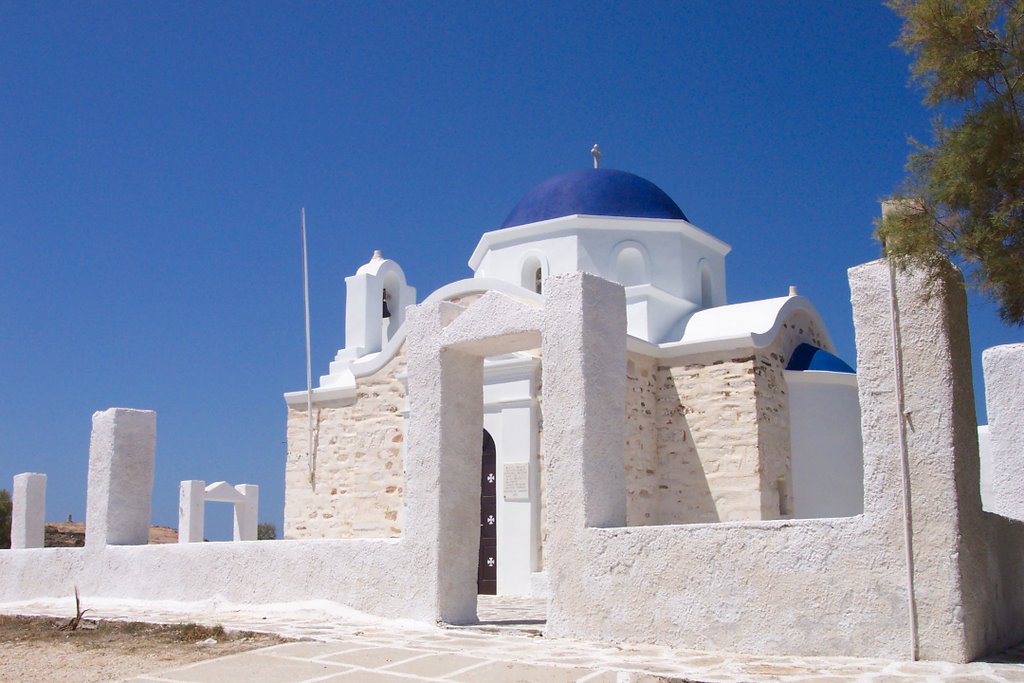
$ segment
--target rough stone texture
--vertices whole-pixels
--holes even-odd
[[[784,373],[786,365],[794,349],[801,343],[808,343],[819,348],[824,348],[821,331],[817,327],[817,322],[804,310],[797,310],[788,317],[779,334],[770,346],[757,351],[755,365],[755,391],[758,428],[758,447],[760,462],[761,519],[791,518],[794,507],[794,492],[792,488],[790,424],[790,405]]]
[[[155,460],[156,414],[152,411],[112,408],[93,414],[93,426],[90,443],[86,523],[88,531],[86,537],[86,546],[119,545],[145,545],[148,541]]]
[[[788,317],[775,341],[768,348],[698,354],[661,364],[656,371],[657,423],[657,455],[652,468],[635,447],[645,426],[636,405],[645,400],[643,377],[631,375],[626,457],[626,468],[635,484],[630,490],[630,525],[754,520],[788,518],[793,510],[790,467],[789,406],[784,368],[794,348],[803,342],[823,347],[821,332],[806,311],[797,310]],[[653,470],[654,488],[648,479],[640,484],[640,468]],[[645,490],[653,494],[654,504],[637,500]],[[644,367],[631,356],[634,368]]]
[[[704,354],[658,369],[658,448],[657,461],[659,476],[658,524],[726,521],[760,519],[761,510],[754,355]]]
[[[21,473],[13,477],[10,544],[11,549],[40,548],[44,547],[45,527],[46,475],[41,473]]]
[[[357,379],[357,398],[353,404],[314,406],[314,446],[317,456],[316,491],[310,486],[307,453],[307,420],[305,408],[289,409],[287,430],[288,452],[285,475],[284,538],[355,538],[398,537],[402,530],[403,492],[405,488],[403,453],[404,428],[401,412],[405,403],[405,388],[397,378],[406,368],[404,352],[400,352],[375,375]]]
[[[985,509],[1012,519],[1024,521],[1024,344],[1010,344],[991,348],[983,351],[983,365],[985,380],[987,413],[989,418],[988,437],[990,481],[991,492]]]
[[[638,526],[662,523],[658,511],[658,505],[662,498],[663,485],[660,476],[658,457],[658,407],[657,403],[658,367],[655,359],[631,351],[627,358],[626,368],[627,382],[625,456],[625,467],[627,510],[627,526]]]

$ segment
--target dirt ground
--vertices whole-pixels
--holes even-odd
[[[85,538],[85,523],[67,522],[46,522],[44,532],[44,547],[83,547]],[[177,530],[168,527],[150,526],[149,543],[156,544],[177,543],[178,539]]]
[[[0,615],[0,681],[16,681],[22,683],[106,683],[189,663],[286,642],[277,636],[245,632],[226,633],[218,627],[210,628],[193,624],[167,626],[127,622],[83,620],[83,627],[75,631],[61,630],[68,620]],[[197,645],[208,638],[216,639],[216,644]]]

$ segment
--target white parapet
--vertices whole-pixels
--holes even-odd
[[[13,478],[12,518],[11,531],[11,549],[42,548],[44,544],[46,475],[41,473],[20,473]]]
[[[1009,344],[990,348],[983,352],[983,367],[986,391],[986,403],[989,422],[988,427],[988,451],[990,455],[988,474],[990,478],[991,500],[985,500],[985,508],[1010,519],[1024,520],[1024,488],[1021,484],[1024,479],[1024,344]]]
[[[94,413],[90,445],[86,521],[86,546],[115,545],[143,545],[148,543],[155,459],[156,413],[152,411],[118,408],[110,409]]]

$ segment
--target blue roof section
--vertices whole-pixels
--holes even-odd
[[[598,168],[578,170],[548,179],[529,192],[510,213],[501,227],[506,228],[575,214],[688,220],[681,209],[666,193],[648,180],[624,171]]]
[[[802,342],[793,352],[785,370],[804,371],[820,371],[856,374],[854,369],[837,356],[815,346]]]

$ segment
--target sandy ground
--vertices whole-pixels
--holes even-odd
[[[277,636],[252,633],[224,633],[218,629],[191,625],[166,626],[114,621],[84,622],[85,628],[74,631],[60,630],[68,621],[43,618],[0,616],[0,681],[16,681],[22,683],[106,683],[185,664],[285,642]],[[217,644],[200,645],[196,643],[212,637]]]

